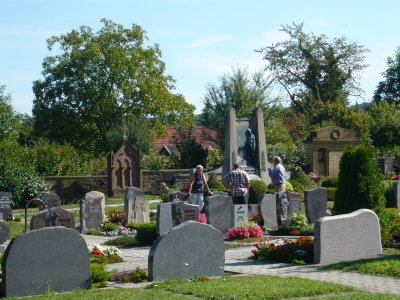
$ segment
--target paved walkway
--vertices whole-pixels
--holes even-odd
[[[385,293],[400,294],[400,279],[389,277],[365,275],[358,273],[329,270],[320,270],[317,265],[296,265],[255,261],[247,259],[251,254],[251,250],[255,247],[241,247],[227,250],[225,254],[225,271],[247,275],[273,275],[286,277],[287,276],[294,276],[311,279],[334,282],[354,287],[363,290],[379,293]],[[125,262],[107,265],[109,270],[132,270],[138,266],[147,269],[147,263],[150,247],[136,247],[138,248],[120,249]],[[99,237],[82,235],[89,244],[101,243],[109,238],[107,237]],[[120,284],[115,284],[115,287],[133,287],[133,284],[126,285]]]

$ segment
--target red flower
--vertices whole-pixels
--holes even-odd
[[[96,255],[100,255],[105,256],[105,254],[101,251],[97,249],[93,249],[95,250],[92,250],[91,254]]]

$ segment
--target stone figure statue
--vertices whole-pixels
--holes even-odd
[[[254,134],[252,133],[250,128],[248,128],[245,133],[246,137],[246,138],[243,151],[243,158],[245,161],[247,166],[255,166],[255,160],[256,154],[255,156],[256,150],[256,142]]]

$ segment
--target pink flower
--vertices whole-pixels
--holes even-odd
[[[199,214],[199,222],[202,223],[207,223],[206,216],[205,214]]]

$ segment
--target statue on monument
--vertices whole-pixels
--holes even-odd
[[[245,161],[247,166],[255,166],[255,164],[256,142],[255,137],[250,128],[248,128],[245,133],[246,137],[246,138],[243,151],[243,158]]]

